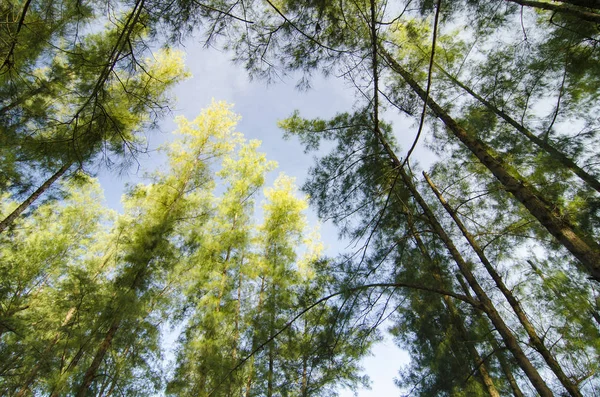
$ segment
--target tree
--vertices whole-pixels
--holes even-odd
[[[38,186],[22,203],[0,221],[0,233],[4,230],[41,195],[72,168],[87,168],[101,160],[110,165],[121,161],[130,162],[144,145],[139,132],[151,124],[151,116],[159,114],[167,105],[166,90],[185,76],[181,56],[174,52],[157,53],[154,60],[144,58],[143,2],[139,2],[129,11],[115,18],[105,31],[80,35],[79,25],[96,17],[94,3],[75,6],[51,2],[46,5],[25,1],[17,28],[8,23],[5,42],[11,42],[2,67],[1,90],[7,94],[3,96],[0,122],[4,131],[1,158],[3,173],[0,179],[0,186],[21,196],[33,186]],[[36,30],[20,29],[25,24],[36,25]],[[30,175],[42,175],[41,182],[31,180]],[[47,26],[40,22],[38,18],[47,19]],[[6,12],[14,12],[15,5]]]
[[[103,395],[118,391],[146,396],[165,390],[170,394],[229,394],[294,393],[309,396],[326,390],[332,393],[336,384],[355,385],[361,381],[355,360],[367,352],[367,346],[351,347],[352,337],[346,342],[335,341],[327,320],[336,309],[325,302],[303,318],[302,325],[287,321],[303,309],[324,289],[325,277],[318,275],[319,245],[304,237],[306,199],[297,198],[292,178],[282,175],[265,192],[264,223],[254,224],[255,200],[265,182],[265,173],[276,166],[258,151],[259,141],[246,142],[234,129],[238,118],[226,103],[215,103],[193,121],[178,118],[178,132],[184,137],[166,146],[170,166],[149,175],[149,182],[132,187],[124,198],[124,215],[110,214],[99,205],[99,191],[89,188],[90,181],[68,191],[73,202],[48,201],[29,217],[16,220],[14,232],[3,236],[3,275],[1,350],[7,359],[0,370],[0,386],[6,395],[50,394]],[[160,373],[161,323],[183,328],[173,378]],[[301,258],[299,250],[306,240],[306,252]],[[226,191],[217,196],[218,184],[222,184]],[[44,231],[29,232],[34,225]]]
[[[336,384],[334,374],[352,386],[360,383],[355,362],[374,340],[384,319],[393,316],[395,337],[416,356],[399,385],[422,395],[550,395],[567,393],[574,396],[598,393],[598,283],[599,279],[597,133],[598,51],[598,5],[592,1],[434,1],[391,3],[384,1],[180,2],[136,2],[108,41],[109,66],[96,68],[90,85],[72,90],[84,93],[73,114],[82,116],[88,133],[105,124],[96,114],[110,95],[110,78],[120,58],[136,64],[134,47],[124,45],[146,21],[152,34],[164,26],[175,40],[203,23],[210,44],[229,34],[226,44],[252,75],[268,79],[290,72],[304,72],[299,85],[308,86],[313,72],[342,75],[357,88],[356,110],[329,120],[303,120],[297,113],[280,124],[289,133],[298,136],[307,149],[317,149],[322,139],[335,142],[332,151],[318,160],[305,187],[320,214],[338,224],[341,235],[354,241],[358,249],[333,260],[314,261],[311,279],[294,266],[301,228],[300,204],[283,178],[269,195],[264,225],[255,228],[250,221],[251,204],[243,197],[263,184],[260,174],[267,166],[250,143],[237,158],[224,162],[223,174],[229,187],[221,200],[208,193],[188,207],[184,170],[171,177],[157,175],[152,186],[141,186],[130,194],[132,219],[122,218],[113,235],[115,265],[104,283],[90,284],[90,305],[100,316],[89,323],[93,331],[66,347],[50,391],[55,395],[67,389],[82,395],[89,390],[109,394],[118,387],[133,391],[161,387],[148,362],[159,353],[156,330],[163,311],[185,322],[176,375],[167,388],[171,394],[309,394]],[[36,62],[20,64],[36,87],[24,96],[5,88],[12,95],[0,114],[10,114],[8,145],[22,148],[33,168],[56,175],[81,148],[92,160],[101,139],[83,138],[76,150],[57,143],[55,152],[41,153],[26,138],[28,125],[55,127],[62,135],[71,131],[48,122],[48,106],[26,102],[59,88],[49,76],[42,85],[33,76]],[[22,22],[7,26],[8,52],[49,62],[70,57],[54,50],[31,56],[20,46]],[[415,134],[405,153],[397,145],[398,130],[382,119],[395,110],[415,123]],[[427,187],[418,176],[413,149],[425,140],[441,158],[430,168]],[[12,153],[0,156],[17,193],[29,184]],[[45,339],[57,347],[75,306],[64,306]],[[33,366],[20,375],[22,391],[34,383],[31,377],[52,372]],[[193,224],[182,221],[191,207],[204,210],[191,216],[203,220]],[[26,342],[16,349],[12,362],[28,358]],[[187,165],[185,150],[172,154]],[[25,3],[19,15],[26,21],[29,3]],[[261,166],[248,169],[250,159]],[[60,28],[46,34],[61,36]]]
[[[537,365],[535,355],[519,347],[518,339],[502,330],[507,313],[497,312],[495,299],[488,300],[485,283],[488,276],[473,273],[474,279],[469,281],[472,266],[460,258],[446,230],[452,231],[453,225],[445,226],[435,219],[426,198],[411,186],[413,177],[402,169],[407,161],[399,160],[398,152],[387,136],[388,129],[379,133],[379,95],[397,108],[415,114],[418,107],[414,101],[420,98],[424,103],[421,125],[428,111],[445,129],[437,129],[433,146],[445,151],[445,161],[462,163],[464,168],[439,165],[437,169],[457,173],[451,176],[447,173],[440,178],[465,182],[456,186],[467,192],[455,194],[466,199],[460,205],[468,204],[472,219],[480,219],[477,228],[480,233],[511,228],[509,218],[516,227],[519,217],[521,234],[533,233],[548,252],[557,252],[556,239],[551,245],[544,242],[548,231],[581,260],[581,256],[573,246],[552,230],[550,211],[562,211],[560,217],[571,224],[572,237],[590,242],[589,261],[585,267],[593,279],[598,256],[593,244],[595,232],[588,228],[583,229],[569,217],[568,194],[590,197],[589,189],[595,184],[586,182],[589,186],[576,185],[567,186],[560,180],[568,170],[577,168],[580,175],[582,168],[557,158],[534,162],[528,160],[529,153],[535,153],[531,143],[546,143],[547,138],[537,138],[534,133],[524,134],[528,141],[506,134],[504,126],[496,122],[495,116],[514,128],[516,123],[523,134],[524,125],[508,117],[505,109],[480,95],[472,97],[480,103],[473,105],[454,100],[453,104],[443,102],[451,90],[464,90],[464,86],[456,86],[458,79],[443,80],[444,91],[430,89],[436,59],[430,46],[414,45],[422,41],[424,35],[413,21],[402,16],[395,19],[393,14],[387,17],[395,22],[389,25],[379,22],[386,21],[385,4],[365,3],[344,4],[343,10],[332,4],[326,6],[329,13],[319,10],[318,6],[303,8],[279,4],[275,5],[282,15],[300,34],[296,35],[283,31],[282,36],[289,40],[311,42],[325,52],[332,48],[338,52],[335,58],[340,69],[349,73],[353,82],[366,81],[365,86],[356,85],[368,101],[366,114],[370,116],[360,118],[341,116],[328,122],[321,121],[305,122],[294,116],[282,125],[289,132],[299,134],[309,148],[315,146],[320,137],[344,143],[321,161],[313,174],[313,180],[305,188],[313,194],[314,200],[323,215],[343,220],[349,214],[362,218],[358,223],[369,227],[346,230],[347,225],[354,225],[348,220],[343,221],[342,233],[361,239],[369,247],[380,229],[384,229],[385,211],[399,211],[398,204],[394,205],[393,192],[396,184],[403,184],[409,191],[408,197],[413,197],[418,203],[434,232],[450,250],[452,261],[457,264],[489,316],[503,336],[505,346],[513,351],[517,360],[528,359],[521,362],[523,370],[527,372],[540,394],[551,395],[549,384],[532,371]],[[570,67],[574,55],[569,54],[561,65],[543,54],[546,49],[559,42],[565,43],[568,35],[564,26],[547,28],[540,23],[534,27],[548,36],[539,36],[539,48],[531,47],[536,56],[528,58],[511,58],[505,55],[506,62],[515,62],[514,75],[518,78],[537,78],[536,86],[522,96],[529,102],[515,101],[516,106],[524,104],[526,108],[517,110],[527,114],[537,96],[552,90],[550,83],[556,74],[535,76],[540,67],[561,72],[563,83],[559,88],[558,104],[551,115],[545,131],[550,131],[559,116],[577,118],[582,116],[589,97],[578,86],[580,76],[590,73],[588,78],[593,79],[593,70],[585,70],[576,75]],[[570,367],[565,356],[561,365],[540,340],[535,338],[536,332],[518,306],[513,306],[529,335],[537,341],[537,348],[572,396],[579,395],[579,377],[564,372],[561,368]],[[397,182],[388,182],[389,188],[374,190],[369,200],[357,193],[364,194],[366,184],[363,164],[368,164],[370,156],[382,156],[396,168],[388,171],[386,165],[370,172],[370,178],[377,180],[384,178]],[[439,45],[446,62],[454,62],[464,66],[463,52],[456,50],[470,47],[443,36],[436,39],[438,15],[433,29],[434,43]],[[286,68],[319,68],[331,60],[321,52],[313,51],[296,56],[298,63],[279,63]],[[351,23],[357,23],[357,19],[345,19],[345,41],[340,45],[324,26],[339,24],[339,15],[360,15],[358,22],[363,24],[362,28]],[[356,135],[349,139],[350,130],[364,128],[363,134],[373,134],[379,148],[370,155]],[[501,235],[485,244],[487,250],[506,247],[501,240],[523,242],[522,238]],[[473,247],[494,280],[503,285],[504,281],[489,260],[484,259],[483,251]],[[496,73],[496,92],[485,95],[492,97],[515,84],[507,75],[500,83]],[[302,29],[318,16],[322,18],[319,22],[321,29],[318,36],[308,34]],[[490,24],[505,27],[509,25],[508,18],[515,10],[509,7],[504,15],[492,10],[500,18]],[[577,110],[567,105],[568,110],[562,109],[564,95],[573,95],[574,102],[582,105]],[[489,33],[481,29],[477,41],[471,47],[484,48]],[[581,44],[583,30],[579,29],[570,36],[572,49]],[[512,212],[484,215],[485,208],[498,208],[506,204]],[[439,4],[431,10],[447,19],[452,17],[453,8],[439,11]],[[492,59],[508,51],[503,49],[497,52],[489,50],[482,63]],[[490,14],[485,1],[472,6],[477,12]],[[394,30],[406,33],[407,43],[398,43]],[[510,198],[501,195],[503,191],[512,192],[513,196],[524,208],[512,203]],[[509,279],[519,277],[504,264],[505,277]],[[510,257],[505,251],[500,262],[519,261],[519,257]],[[391,257],[398,248],[388,240],[387,253]],[[505,151],[507,147],[518,148],[512,152],[513,156],[500,155],[497,150]],[[478,29],[484,28],[485,19],[478,19],[473,26]],[[386,90],[385,80],[380,80],[381,75],[389,78],[391,92]],[[485,187],[484,193],[478,197],[475,183]],[[502,288],[510,302],[518,302],[509,293],[508,288]],[[455,119],[449,112],[455,109],[462,115]],[[532,215],[544,229],[532,224]],[[290,56],[291,52],[277,56],[278,60]],[[572,269],[573,277],[581,277],[580,272]],[[482,223],[495,218],[502,223]],[[433,98],[433,94],[441,95],[442,103]],[[389,47],[400,48],[399,52],[390,52]],[[476,67],[462,73],[477,73]],[[339,45],[329,47],[329,39]],[[579,358],[585,358],[585,353],[581,349]],[[491,171],[495,181],[485,174]],[[539,198],[540,208],[533,204]],[[369,58],[373,61],[369,65],[364,60]],[[482,78],[494,78],[489,73]],[[474,173],[471,178],[464,170]],[[424,7],[422,12],[428,12],[430,8]],[[394,26],[385,33],[386,26]],[[533,35],[532,28],[526,35]],[[483,281],[474,283],[481,276]],[[590,298],[582,298],[582,304]],[[383,207],[374,207],[374,202]],[[296,44],[289,47],[301,48]],[[417,50],[411,53],[411,46]],[[552,169],[545,165],[552,163]],[[596,177],[587,174],[592,180]]]
[[[346,356],[361,356],[367,349],[355,349],[351,354],[349,345],[321,339],[316,346],[310,343],[332,333],[323,317],[333,309],[328,305],[317,308],[286,327],[288,321],[297,311],[310,304],[323,288],[324,278],[314,276],[313,260],[319,256],[318,251],[310,251],[301,268],[298,262],[298,250],[307,223],[302,212],[306,207],[306,200],[296,198],[292,179],[283,175],[276,179],[272,188],[265,189],[264,222],[258,225],[254,223],[255,198],[265,183],[265,172],[274,168],[274,163],[266,160],[264,154],[257,152],[259,141],[242,144],[236,157],[225,157],[219,175],[226,183],[226,189],[222,196],[214,199],[213,215],[207,225],[196,225],[190,244],[198,248],[185,265],[192,270],[186,280],[184,326],[177,355],[177,367],[166,391],[173,395],[271,395],[292,393],[306,396],[321,393],[339,383],[354,386],[361,379],[355,374],[359,368],[343,360]],[[340,359],[342,364],[323,364],[329,359]]]
[[[79,306],[82,293],[94,294],[91,289],[82,292],[77,282],[92,274],[93,269],[80,262],[87,252],[95,252],[96,245],[102,238],[102,223],[109,219],[107,211],[98,204],[101,194],[98,184],[88,181],[83,184],[68,186],[66,194],[67,199],[59,205],[46,204],[40,207],[35,215],[21,221],[10,239],[4,237],[2,243],[2,326],[0,330],[3,361],[2,370],[2,386],[3,394],[11,395],[31,383],[36,376],[46,376],[60,361],[59,354],[66,329],[76,322],[74,315],[81,321],[85,316],[85,307]],[[69,311],[70,306],[79,308],[82,312]],[[70,285],[70,290],[62,289],[65,284]]]

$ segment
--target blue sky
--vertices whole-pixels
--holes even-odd
[[[312,88],[306,91],[298,91],[293,77],[268,85],[261,81],[250,81],[242,67],[234,65],[229,59],[229,54],[212,49],[203,48],[201,44],[189,42],[182,48],[186,53],[186,63],[192,77],[175,87],[172,92],[176,100],[169,115],[160,123],[159,130],[148,133],[148,145],[152,150],[171,137],[171,133],[175,128],[174,117],[180,115],[193,119],[214,100],[233,103],[235,112],[243,117],[237,128],[248,139],[258,139],[262,141],[261,150],[266,153],[268,159],[277,161],[279,165],[277,171],[271,173],[269,183],[281,172],[294,176],[299,187],[304,182],[308,169],[312,164],[312,155],[305,155],[297,140],[283,140],[282,132],[277,126],[277,121],[287,117],[297,108],[303,117],[315,117],[328,118],[339,112],[351,110],[356,100],[356,92],[340,78],[315,76],[311,82]],[[400,391],[394,386],[394,379],[401,365],[407,362],[408,355],[396,347],[388,336],[373,349],[373,355],[364,359],[363,366],[372,381],[371,390],[358,390],[358,396],[363,397],[398,395]],[[118,175],[114,172],[102,171],[98,177],[105,191],[107,205],[120,211],[120,199],[126,184],[136,182],[143,176],[143,172],[153,168],[160,162],[160,157],[153,151],[139,157],[139,167],[133,166],[126,173]],[[321,227],[322,239],[327,247],[327,255],[334,256],[345,249],[346,244],[338,241],[336,228],[324,223]],[[393,121],[399,134],[398,139],[403,148],[410,147],[416,127],[394,115]],[[411,158],[426,164],[430,162],[432,156],[420,145]],[[314,225],[318,220],[313,210],[309,209],[309,222]],[[348,397],[354,394],[347,390],[340,393],[341,397]]]

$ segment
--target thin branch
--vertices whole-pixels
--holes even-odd
[[[299,28],[284,14],[269,0],[265,1],[292,27],[299,33],[306,38],[321,47],[334,52],[341,53],[346,53],[347,51],[342,50],[338,50],[328,46],[320,42],[313,36],[308,35],[304,31]]]
[[[229,371],[211,391],[208,396],[212,396],[227,379],[257,353],[273,341],[281,334],[289,328],[301,317],[315,307],[333,298],[341,295],[350,294],[372,288],[387,288],[391,287],[396,288],[410,288],[449,296],[467,303],[478,309],[484,310],[484,307],[477,301],[464,295],[436,288],[408,283],[397,282],[395,283],[380,283],[368,284],[342,290],[336,292],[319,299],[303,309],[275,333],[257,347]]]
[[[434,61],[437,36],[438,25],[439,21],[439,16],[441,5],[441,0],[437,0],[437,3],[433,30],[432,47],[428,70],[428,75],[425,96],[423,107],[418,130],[416,136],[412,145],[407,153],[406,157],[402,163],[402,167],[407,164],[410,156],[416,147],[420,138],[424,124],[424,121],[428,105],[430,89],[431,85],[432,77],[432,73]]]
[[[560,108],[561,101],[564,94],[564,90],[567,72],[567,65],[565,65],[564,73],[563,74],[561,84],[558,95],[556,106],[553,115],[552,119],[546,131],[545,130],[543,141],[547,144],[551,130],[554,125],[558,115]],[[568,58],[565,58],[565,62],[566,60]]]
[[[243,22],[247,24],[254,24],[254,21],[251,21],[241,17],[231,14],[231,9],[227,11],[221,10],[199,2],[199,1],[194,0],[194,4],[202,8],[204,8],[210,11],[213,11],[223,15],[225,15],[237,20]]]
[[[13,55],[18,39],[18,35],[25,24],[24,21],[30,5],[32,0],[27,0],[24,5],[23,10],[19,19],[16,32],[10,46],[10,48],[0,68],[0,72],[7,65],[7,71],[3,73],[9,72],[11,62],[10,60]]]

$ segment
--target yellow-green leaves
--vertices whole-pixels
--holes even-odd
[[[145,127],[150,118],[148,113],[166,108],[169,103],[168,89],[177,83],[189,77],[184,61],[183,51],[163,49],[144,59],[139,66],[140,72],[133,74],[128,71],[115,71],[107,88],[106,96],[108,100],[103,106],[117,125],[121,143],[128,141],[139,143],[143,143],[143,136],[139,134],[141,129]]]
[[[282,233],[286,233],[291,236],[298,235],[304,229],[306,222],[305,218],[301,213],[309,206],[305,198],[301,199],[296,197],[296,188],[294,179],[282,173],[276,180],[273,187],[265,189],[265,196],[267,201],[263,207],[265,214],[266,221],[263,227],[268,233],[274,237]]]
[[[150,181],[133,187],[124,196],[124,213],[116,217],[102,207],[101,192],[96,182],[84,178],[66,188],[68,201],[44,204],[30,217],[19,221],[10,235],[2,236],[0,248],[0,354],[10,360],[6,367],[12,383],[0,383],[0,394],[8,394],[24,385],[44,393],[74,394],[85,389],[101,395],[104,377],[94,376],[90,384],[78,383],[84,374],[104,374],[127,394],[137,394],[142,384],[148,394],[161,392],[155,365],[161,354],[160,325],[168,322],[185,330],[179,344],[175,377],[169,385],[168,393],[207,394],[216,388],[234,365],[281,328],[296,311],[309,285],[316,285],[318,277],[313,277],[312,263],[320,258],[321,246],[317,232],[305,239],[307,198],[299,197],[293,178],[280,174],[271,187],[264,189],[268,173],[277,166],[260,151],[260,141],[247,141],[234,129],[239,118],[228,103],[215,102],[194,120],[178,119],[178,140],[166,146],[170,164],[150,175]],[[264,355],[258,354],[251,367],[239,370],[216,395],[261,391],[268,372]],[[279,368],[298,366],[306,352],[297,349],[301,326],[277,343]],[[258,219],[259,203],[264,197],[263,222]],[[2,208],[13,205],[3,197]],[[281,369],[278,376],[284,376],[286,369]],[[104,226],[113,228],[106,234]]]
[[[215,157],[221,156],[232,151],[236,144],[242,143],[242,135],[235,132],[235,128],[240,117],[231,111],[232,105],[222,102],[213,102],[210,107],[202,111],[200,115],[191,121],[182,116],[176,118],[178,128],[174,133],[183,135],[182,139],[172,145],[169,154],[174,166],[178,163],[195,159],[202,160],[209,160]]]
[[[318,225],[312,229],[314,230],[304,234],[306,235],[303,239],[303,243],[306,249],[298,262],[298,272],[306,279],[311,279],[315,276],[315,272],[313,268],[314,263],[323,257],[323,252],[325,247],[322,241]]]

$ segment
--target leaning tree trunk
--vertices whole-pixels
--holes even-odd
[[[61,335],[61,331],[58,331],[50,343],[45,349],[40,358],[38,362],[30,372],[18,393],[14,397],[22,397],[26,395],[29,391],[29,387],[35,380],[40,369],[44,363],[45,358],[49,355],[53,347],[57,344],[60,339]],[[66,316],[61,326],[62,329],[67,326],[73,317],[76,311],[75,306],[68,311]]]
[[[479,320],[485,323],[488,330],[489,340],[491,345],[500,364],[502,370],[512,390],[514,397],[525,397],[517,382],[512,372],[513,367],[514,365],[508,362],[503,348],[501,348],[489,327],[486,319],[482,316],[481,312],[476,311],[475,313]],[[472,299],[470,291],[463,278],[459,274],[455,274],[457,279],[466,296]]]
[[[137,249],[131,257],[133,261],[132,267],[125,271],[125,275],[129,274],[133,276],[133,281],[128,285],[127,294],[131,294],[133,300],[137,299],[137,293],[141,290],[143,283],[151,277],[151,267],[150,265],[160,241],[169,237],[169,233],[173,228],[177,218],[171,215],[176,206],[185,194],[193,174],[193,167],[184,176],[178,189],[176,189],[172,200],[161,213],[162,216],[158,223],[151,225],[148,231],[147,238],[139,240]],[[114,317],[109,328],[97,350],[93,360],[87,370],[76,394],[76,397],[84,397],[112,343],[113,338],[119,329],[124,316],[118,311]],[[144,252],[144,259],[140,259],[139,252]],[[194,160],[194,166],[196,164],[198,160]]]
[[[54,385],[52,389],[49,397],[58,397],[63,395],[62,389],[67,381],[68,376],[71,370],[77,366],[84,354],[84,350],[82,345],[63,371],[62,367],[58,377],[58,378]]]
[[[446,126],[480,161],[502,184],[506,190],[512,194],[548,231],[552,235],[582,263],[593,279],[600,281],[600,248],[596,242],[587,240],[582,236],[567,222],[550,202],[542,198],[540,194],[515,170],[505,163],[495,151],[483,142],[467,132],[445,111],[433,100],[427,96],[425,92],[406,70],[402,68],[384,48],[380,46],[382,54],[394,71],[401,75],[415,93],[425,100],[432,111]]]
[[[435,234],[437,234],[444,244],[465,278],[475,293],[485,312],[501,336],[506,346],[512,353],[515,359],[539,394],[543,397],[547,397],[554,396],[552,392],[531,362],[521,348],[515,336],[497,311],[493,303],[478,282],[460,253],[437,219],[432,211],[417,190],[411,179],[404,169],[401,162],[398,158],[378,127],[377,118],[375,116],[375,124],[373,132],[389,158],[396,168],[404,183],[424,213]]]
[[[86,371],[84,377],[76,394],[76,397],[85,397],[89,387],[93,381],[102,362],[112,343],[112,341],[116,333],[120,326],[120,319],[115,317],[98,348],[91,364]]]
[[[571,396],[576,397],[583,397],[578,388],[564,372],[562,368],[556,359],[545,345],[527,316],[519,302],[506,285],[481,248],[473,236],[467,229],[454,210],[445,199],[426,173],[423,172],[424,177],[442,205],[454,221],[470,245],[473,249],[501,292],[509,303],[526,332],[533,347],[540,353],[548,365]]]
[[[588,185],[600,193],[600,181],[580,167],[570,158],[561,151],[554,147],[545,140],[540,138],[528,129],[508,115],[507,113],[499,109],[449,73],[440,66],[435,66],[455,84],[469,94],[502,119],[513,127],[530,141],[548,153],[555,160],[559,162],[566,168],[570,170]]]
[[[441,239],[463,275],[481,303],[485,312],[501,336],[506,346],[511,352],[519,365],[523,370],[538,393],[543,397],[549,397],[554,395],[521,348],[515,336],[499,314],[491,300],[479,284],[476,278],[452,241],[445,231],[404,170],[398,160],[397,167],[404,182],[421,208],[437,236]]]
[[[470,354],[482,382],[488,393],[492,397],[498,397],[500,396],[488,371],[485,362],[481,357],[469,335],[464,323],[464,319],[459,312],[452,299],[447,295],[442,295],[442,298],[451,318],[453,324]],[[444,282],[440,269],[439,264],[432,258],[418,233],[411,227],[411,233],[416,243],[424,258],[431,264],[433,276],[437,283],[443,288],[449,284]]]
[[[0,233],[1,233],[14,222],[15,219],[22,213],[35,201],[46,191],[51,187],[54,182],[64,175],[73,163],[70,162],[65,164],[54,174],[48,179],[37,189],[23,202],[10,214],[4,219],[0,223]]]

